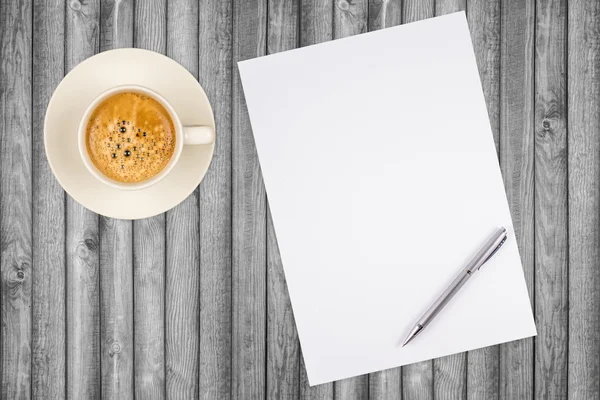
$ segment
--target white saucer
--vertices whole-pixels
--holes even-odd
[[[212,159],[215,144],[205,145],[185,146],[180,159],[169,175],[155,185],[138,191],[123,191],[109,187],[92,176],[85,167],[79,155],[77,135],[78,125],[85,110],[95,97],[110,88],[126,84],[136,84],[150,88],[163,96],[173,106],[184,125],[203,125],[215,127],[214,117],[206,94],[196,79],[182,66],[168,57],[150,51],[138,49],[119,49],[101,53],[82,62],[67,75],[57,87],[49,103],[45,117],[44,132],[46,155],[51,168],[58,181],[68,194],[85,207],[96,213],[113,218],[128,219],[138,219],[150,217],[164,212],[172,208],[189,196],[202,180]]]

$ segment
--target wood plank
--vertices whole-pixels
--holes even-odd
[[[204,399],[230,399],[232,391],[232,249],[232,104],[232,24],[233,16],[232,1],[206,1],[199,4],[199,79],[211,102],[216,123],[217,137],[214,156],[209,169],[199,189],[200,215],[200,264],[200,370],[199,383],[200,397]]]
[[[337,39],[367,32],[368,24],[368,4],[367,0],[359,0],[353,1],[341,0],[334,3],[333,17],[334,35],[334,39]],[[368,375],[363,375],[357,377],[341,380],[334,383],[334,395],[335,399],[367,399],[369,395],[369,379]]]
[[[101,241],[100,264],[102,268],[100,273],[101,345],[101,393],[104,398],[131,398],[133,394],[133,364],[134,360],[133,315],[133,255],[131,243],[132,234],[132,224],[125,224],[118,220],[110,218],[102,218],[100,227],[101,235]],[[93,367],[97,369],[98,365],[93,363]],[[94,292],[91,296],[97,296]]]
[[[133,301],[134,333],[134,385],[136,397],[147,399],[160,399],[165,397],[165,296],[166,226],[165,213],[154,217],[133,221],[133,277],[134,297]],[[134,42],[136,47],[154,51],[165,54],[166,50],[167,8],[166,0],[158,0],[151,2],[134,2]]]
[[[435,0],[404,0],[402,4],[402,23],[409,23],[433,17],[435,10]]]
[[[321,43],[333,39],[333,0],[300,0],[300,25],[299,29],[300,33],[299,42],[299,46],[306,46]],[[309,385],[306,373],[306,369],[301,350],[300,352],[300,398],[307,400],[328,400],[333,399],[334,383],[329,383],[311,387]]]
[[[467,4],[467,17],[481,81],[495,143],[499,155],[499,136],[500,124],[499,120],[500,104],[500,0],[469,0]],[[469,352],[467,356],[467,399],[494,399],[499,397],[499,346],[493,346]]]
[[[100,319],[99,296],[99,244],[98,219],[97,215],[88,210],[67,196],[67,225],[66,229],[67,283],[67,396],[97,397],[101,393],[98,366],[100,358],[100,344],[99,329]],[[68,3],[66,9],[66,37],[65,72],[69,71],[82,61],[98,52],[99,0],[83,3],[75,2]]]
[[[483,90],[486,101],[488,114],[497,150],[499,150],[500,110],[499,100],[500,96],[500,33],[501,27],[500,0],[468,0],[467,7],[467,18]]]
[[[433,399],[433,392],[434,388],[433,379],[433,361],[426,361],[402,367],[402,384],[403,398],[408,400],[413,399]],[[424,19],[433,17],[435,6],[434,0],[403,0],[403,6],[402,17],[403,23],[409,23]]]
[[[300,362],[299,343],[279,250],[272,219],[267,201],[267,352],[266,369],[267,399],[294,399],[299,397]],[[299,5],[297,1],[281,0],[268,0],[267,53],[271,54],[292,49],[298,47],[298,29]]]
[[[466,399],[466,366],[467,364],[466,353],[460,353],[433,360],[433,369],[434,399]],[[466,0],[435,0],[435,15],[437,16],[466,10]]]
[[[35,277],[33,284],[34,303],[32,313],[33,317],[32,344],[32,383],[31,392],[33,398],[66,398],[66,362],[65,357],[66,341],[65,250],[65,194],[52,173],[47,162],[44,147],[44,121],[47,105],[55,88],[64,76],[64,28],[65,9],[63,0],[33,2],[33,85],[33,266]]]
[[[402,396],[401,380],[402,382],[401,368],[400,367],[369,374],[369,399],[374,400],[400,400]],[[401,24],[402,20],[402,4],[401,0],[369,0],[368,19],[368,30],[373,31]]]
[[[398,25],[402,23],[402,0],[369,0],[368,5],[368,30],[371,31],[382,29]]]
[[[598,211],[600,207],[600,137],[598,133],[600,129],[600,80],[600,66],[598,62],[600,55],[600,6],[597,1],[571,0],[568,4],[568,91],[568,172],[569,180],[568,197],[569,273],[568,394],[569,398],[600,398],[600,358],[598,352],[600,345],[600,271],[598,267],[600,263],[600,221]]]
[[[533,304],[534,266],[534,193],[533,186],[534,140],[534,3],[529,1],[501,3],[501,67],[500,162],[509,204],[530,298]],[[528,399],[533,397],[533,338],[500,345],[500,399]]]
[[[134,0],[122,0],[118,1],[110,0],[101,0],[101,15],[100,38],[100,50],[103,51],[120,48],[133,47],[133,4]]]
[[[133,226],[131,221],[120,220],[100,216],[100,258],[102,302],[100,306],[102,314],[101,327],[101,343],[102,395],[108,397],[131,397],[133,392],[133,361],[134,357],[133,334]],[[133,46],[133,1],[116,2],[101,0],[100,51]]]
[[[233,300],[232,339],[232,395],[234,399],[264,398],[266,387],[265,375],[266,351],[266,197],[254,141],[237,68],[234,63],[233,80],[232,149],[232,236],[232,296]],[[233,8],[233,61],[235,62],[264,55],[266,51],[267,0],[235,0]]]
[[[281,259],[270,213],[267,214],[267,260],[268,266],[267,291],[267,369],[266,373],[267,385],[267,399],[297,399],[300,392],[300,351],[297,333],[283,270]]]
[[[2,398],[18,399],[31,397],[31,338],[32,318],[31,314],[32,298],[32,151],[32,10],[30,2],[13,2],[0,2],[0,217],[0,268],[2,277],[1,292],[1,350]]]
[[[199,325],[200,260],[199,231],[200,224],[198,202],[198,190],[195,190],[188,198],[166,214],[166,253],[165,308],[165,329],[166,397],[179,399],[188,398],[198,398],[199,348],[200,334]],[[197,78],[198,74],[198,17],[198,2],[194,0],[179,0],[168,2],[167,29],[167,55],[181,64]]]
[[[535,208],[535,315],[539,334],[535,341],[535,376],[543,379],[534,379],[534,398],[567,398],[568,362],[568,218],[567,142],[566,121],[567,114],[566,91],[566,0],[538,0],[536,4],[535,41]]]

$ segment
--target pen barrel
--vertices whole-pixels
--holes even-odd
[[[432,305],[421,318],[418,323],[418,324],[423,326],[423,328],[427,326],[435,317],[447,304],[455,295],[469,279],[471,275],[463,270],[446,289],[443,293]]]
[[[431,321],[446,305],[455,295],[469,279],[474,273],[478,271],[481,267],[498,249],[504,242],[506,238],[506,230],[500,227],[492,236],[448,287],[444,291],[421,318],[418,323],[424,327],[428,325]]]

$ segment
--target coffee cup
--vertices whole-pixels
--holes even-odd
[[[215,142],[215,132],[213,128],[208,126],[184,126],[172,105],[158,93],[146,87],[138,85],[124,85],[109,89],[98,96],[90,103],[83,115],[79,124],[78,135],[78,145],[81,158],[85,166],[92,176],[110,187],[121,190],[140,190],[156,184],[166,177],[173,169],[181,156],[184,145],[208,145]],[[97,108],[105,101],[114,96],[125,93],[130,93],[145,96],[157,102],[168,114],[174,130],[174,136],[172,152],[169,159],[164,161],[164,167],[155,173],[142,180],[133,182],[122,181],[109,176],[98,168],[92,160],[88,146],[88,126],[91,118]],[[152,160],[144,160],[148,163]],[[133,128],[128,125],[128,129]],[[125,129],[124,125],[121,129]]]

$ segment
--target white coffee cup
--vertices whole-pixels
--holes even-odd
[[[137,85],[124,85],[109,89],[101,94],[93,100],[84,113],[79,125],[78,134],[78,144],[80,155],[85,166],[94,177],[105,184],[111,187],[122,190],[140,190],[151,186],[159,182],[170,173],[180,158],[184,145],[203,145],[212,144],[215,140],[215,132],[213,128],[208,126],[184,126],[170,103],[159,94],[148,88]],[[117,181],[110,178],[101,172],[92,162],[88,153],[86,141],[86,133],[89,119],[91,115],[101,102],[112,96],[124,92],[137,93],[146,95],[158,101],[168,112],[174,125],[176,138],[174,152],[170,160],[163,170],[149,179],[140,182],[132,183],[126,183]]]

